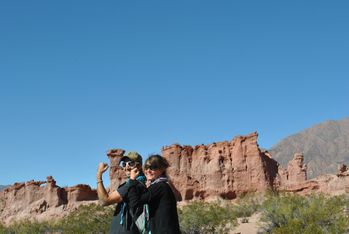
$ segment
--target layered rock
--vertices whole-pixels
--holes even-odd
[[[0,200],[2,211],[0,214],[0,220],[6,223],[22,219],[33,219],[44,220],[52,218],[60,217],[70,212],[70,210],[80,205],[78,201],[95,200],[97,199],[97,195],[96,191],[91,189],[88,185],[79,185],[71,187],[62,188],[56,185],[56,181],[50,176],[48,176],[46,181],[36,181],[32,180],[25,183],[16,183],[0,192]]]
[[[277,176],[278,168],[277,162],[271,158],[269,154],[260,150],[257,143],[258,133],[253,133],[246,136],[237,136],[231,142],[226,141],[204,145],[191,146],[175,144],[170,146],[166,146],[162,148],[162,155],[169,161],[170,165],[167,172],[170,178],[178,200],[207,199],[218,197],[229,199],[233,199],[249,192],[259,192],[274,188],[274,181]],[[125,180],[125,175],[122,169],[118,166],[120,158],[124,156],[125,151],[121,149],[114,149],[107,152],[110,162],[110,190],[114,190],[117,186]]]
[[[345,194],[349,192],[349,171],[347,166],[343,164],[339,165],[337,175],[329,174],[321,175],[311,180],[307,180],[307,167],[304,163],[304,158],[302,154],[296,153],[294,156],[293,160],[289,161],[287,168],[287,170],[279,166],[278,178],[275,188],[276,190],[286,192],[292,193],[296,193],[300,195],[305,195],[313,193],[323,193],[329,195],[340,195]]]
[[[40,220],[46,220],[60,218],[65,216],[82,204],[95,203],[98,201],[97,192],[88,185],[80,184],[74,186],[62,188],[56,185],[56,181],[49,175],[45,181],[36,181],[32,180],[24,183],[17,183],[0,191],[0,222],[7,224],[20,219]],[[124,155],[125,151],[121,149],[112,149],[106,153],[110,160],[110,175],[111,181],[109,190],[115,190],[116,187],[125,180],[125,174],[122,169],[118,166],[120,158]]]
[[[348,168],[345,164],[341,164],[338,169],[338,173],[336,175],[330,174],[322,175],[317,177],[312,181],[316,181],[318,184],[319,188],[317,192],[320,192],[331,195],[340,195],[347,194],[349,191],[349,172]]]
[[[307,167],[304,163],[304,158],[303,154],[299,153],[296,153],[291,161],[290,160],[287,166],[287,169],[285,169],[281,166],[279,166],[278,171],[278,176],[279,184],[277,185],[281,186],[282,185],[283,187],[288,186],[296,185],[304,183],[307,179]]]
[[[74,186],[65,188],[65,190],[67,194],[67,199],[69,204],[72,203],[82,201],[91,201],[98,200],[98,198],[97,194],[95,190],[91,190],[91,187],[87,185],[83,184],[79,184]]]
[[[276,178],[278,168],[277,162],[270,158],[266,153],[261,151],[258,146],[257,141],[258,133],[253,133],[246,136],[237,136],[231,141],[220,142],[207,145],[187,146],[182,146],[177,144],[163,147],[162,154],[169,162],[171,166],[168,170],[168,174],[171,179],[173,184],[178,191],[180,200],[203,199],[218,197],[231,199],[249,192],[258,192],[273,188],[274,179]]]
[[[292,160],[289,161],[285,169],[277,163],[269,152],[260,150],[257,143],[258,133],[253,133],[246,136],[237,136],[231,141],[218,142],[206,145],[199,145],[193,146],[174,144],[170,146],[164,146],[162,149],[162,155],[169,161],[170,165],[167,172],[169,176],[178,200],[188,200],[197,199],[210,200],[218,197],[226,199],[233,199],[248,193],[263,192],[267,190],[275,190],[300,194],[308,194],[314,192],[323,192],[331,195],[342,194],[349,191],[349,169],[344,165],[340,166],[337,175],[324,175],[311,180],[307,180],[307,166],[304,162],[304,157],[302,153],[295,153]],[[121,168],[118,166],[120,158],[124,155],[125,151],[121,149],[109,150],[107,154],[110,160],[111,169],[110,172],[111,190],[113,190],[121,183],[125,180],[125,175]]]
[[[109,166],[110,168],[109,172],[110,182],[109,191],[112,191],[116,189],[118,185],[125,181],[125,174],[123,170],[119,165],[119,163],[120,159],[124,156],[125,150],[121,149],[112,149],[107,152],[107,156],[108,156],[110,162]]]

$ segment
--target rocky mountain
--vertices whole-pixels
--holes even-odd
[[[320,175],[330,173],[335,174],[340,164],[349,164],[349,118],[338,121],[330,120],[312,127],[290,136],[282,140],[271,149],[270,152],[273,158],[278,161],[281,165],[285,166],[295,152],[299,152],[303,153],[307,168],[308,178],[314,178]]]
[[[6,188],[7,187],[9,186],[6,185],[0,185],[0,190],[2,190]]]

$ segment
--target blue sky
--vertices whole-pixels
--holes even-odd
[[[176,143],[194,145],[229,140],[235,136],[259,131],[259,146],[269,148],[283,138],[298,131],[329,119],[338,120],[348,117],[349,83],[349,26],[348,1],[199,1],[1,1],[0,7],[0,184],[11,184],[32,179],[43,180],[51,174],[60,186],[84,183],[95,186],[96,167],[100,161],[108,161],[105,152],[111,148],[122,148],[128,151],[138,151],[145,157],[151,153],[159,153],[162,146]]]

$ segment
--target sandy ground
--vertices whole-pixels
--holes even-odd
[[[255,213],[250,217],[248,217],[248,223],[243,223],[241,218],[238,219],[238,225],[235,229],[230,232],[230,234],[257,234],[261,229],[259,223],[260,215],[259,213]]]

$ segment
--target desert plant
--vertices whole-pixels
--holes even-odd
[[[179,210],[179,216],[182,233],[188,234],[207,233],[226,233],[226,224],[229,223],[236,224],[236,217],[232,205],[224,206],[216,202],[212,203],[208,203],[196,201],[185,206]]]
[[[110,226],[113,211],[113,207],[102,207],[98,205],[94,204],[89,204],[91,205],[81,206],[76,210],[71,213],[67,216],[55,222],[41,222],[25,220],[13,223],[13,224],[7,227],[0,225],[0,233],[9,234],[21,234],[36,233],[48,234],[52,233],[59,234],[63,233],[72,234],[86,233],[91,234],[108,233]]]
[[[261,201],[257,197],[251,196],[244,196],[246,197],[241,198],[236,201],[236,205],[233,207],[233,211],[236,217],[249,217],[260,209],[260,205]]]
[[[12,224],[11,226],[7,227],[4,226],[0,227],[0,233],[9,234],[13,234],[32,233],[50,233],[53,227],[47,222],[41,222],[25,220],[21,220]]]
[[[303,197],[296,195],[284,195],[282,196],[271,196],[262,204],[262,216],[261,221],[266,223],[265,231],[269,233],[281,233],[286,234],[290,233],[295,234],[312,233],[345,233],[348,231],[349,223],[343,210],[348,204],[348,199],[342,196],[332,197],[326,197],[323,195],[312,195],[308,197]]]
[[[95,204],[91,204],[86,206],[81,206],[75,211],[70,214],[55,224],[55,230],[64,233],[107,233],[109,230],[112,216],[113,212],[113,208],[109,207],[103,207]]]

